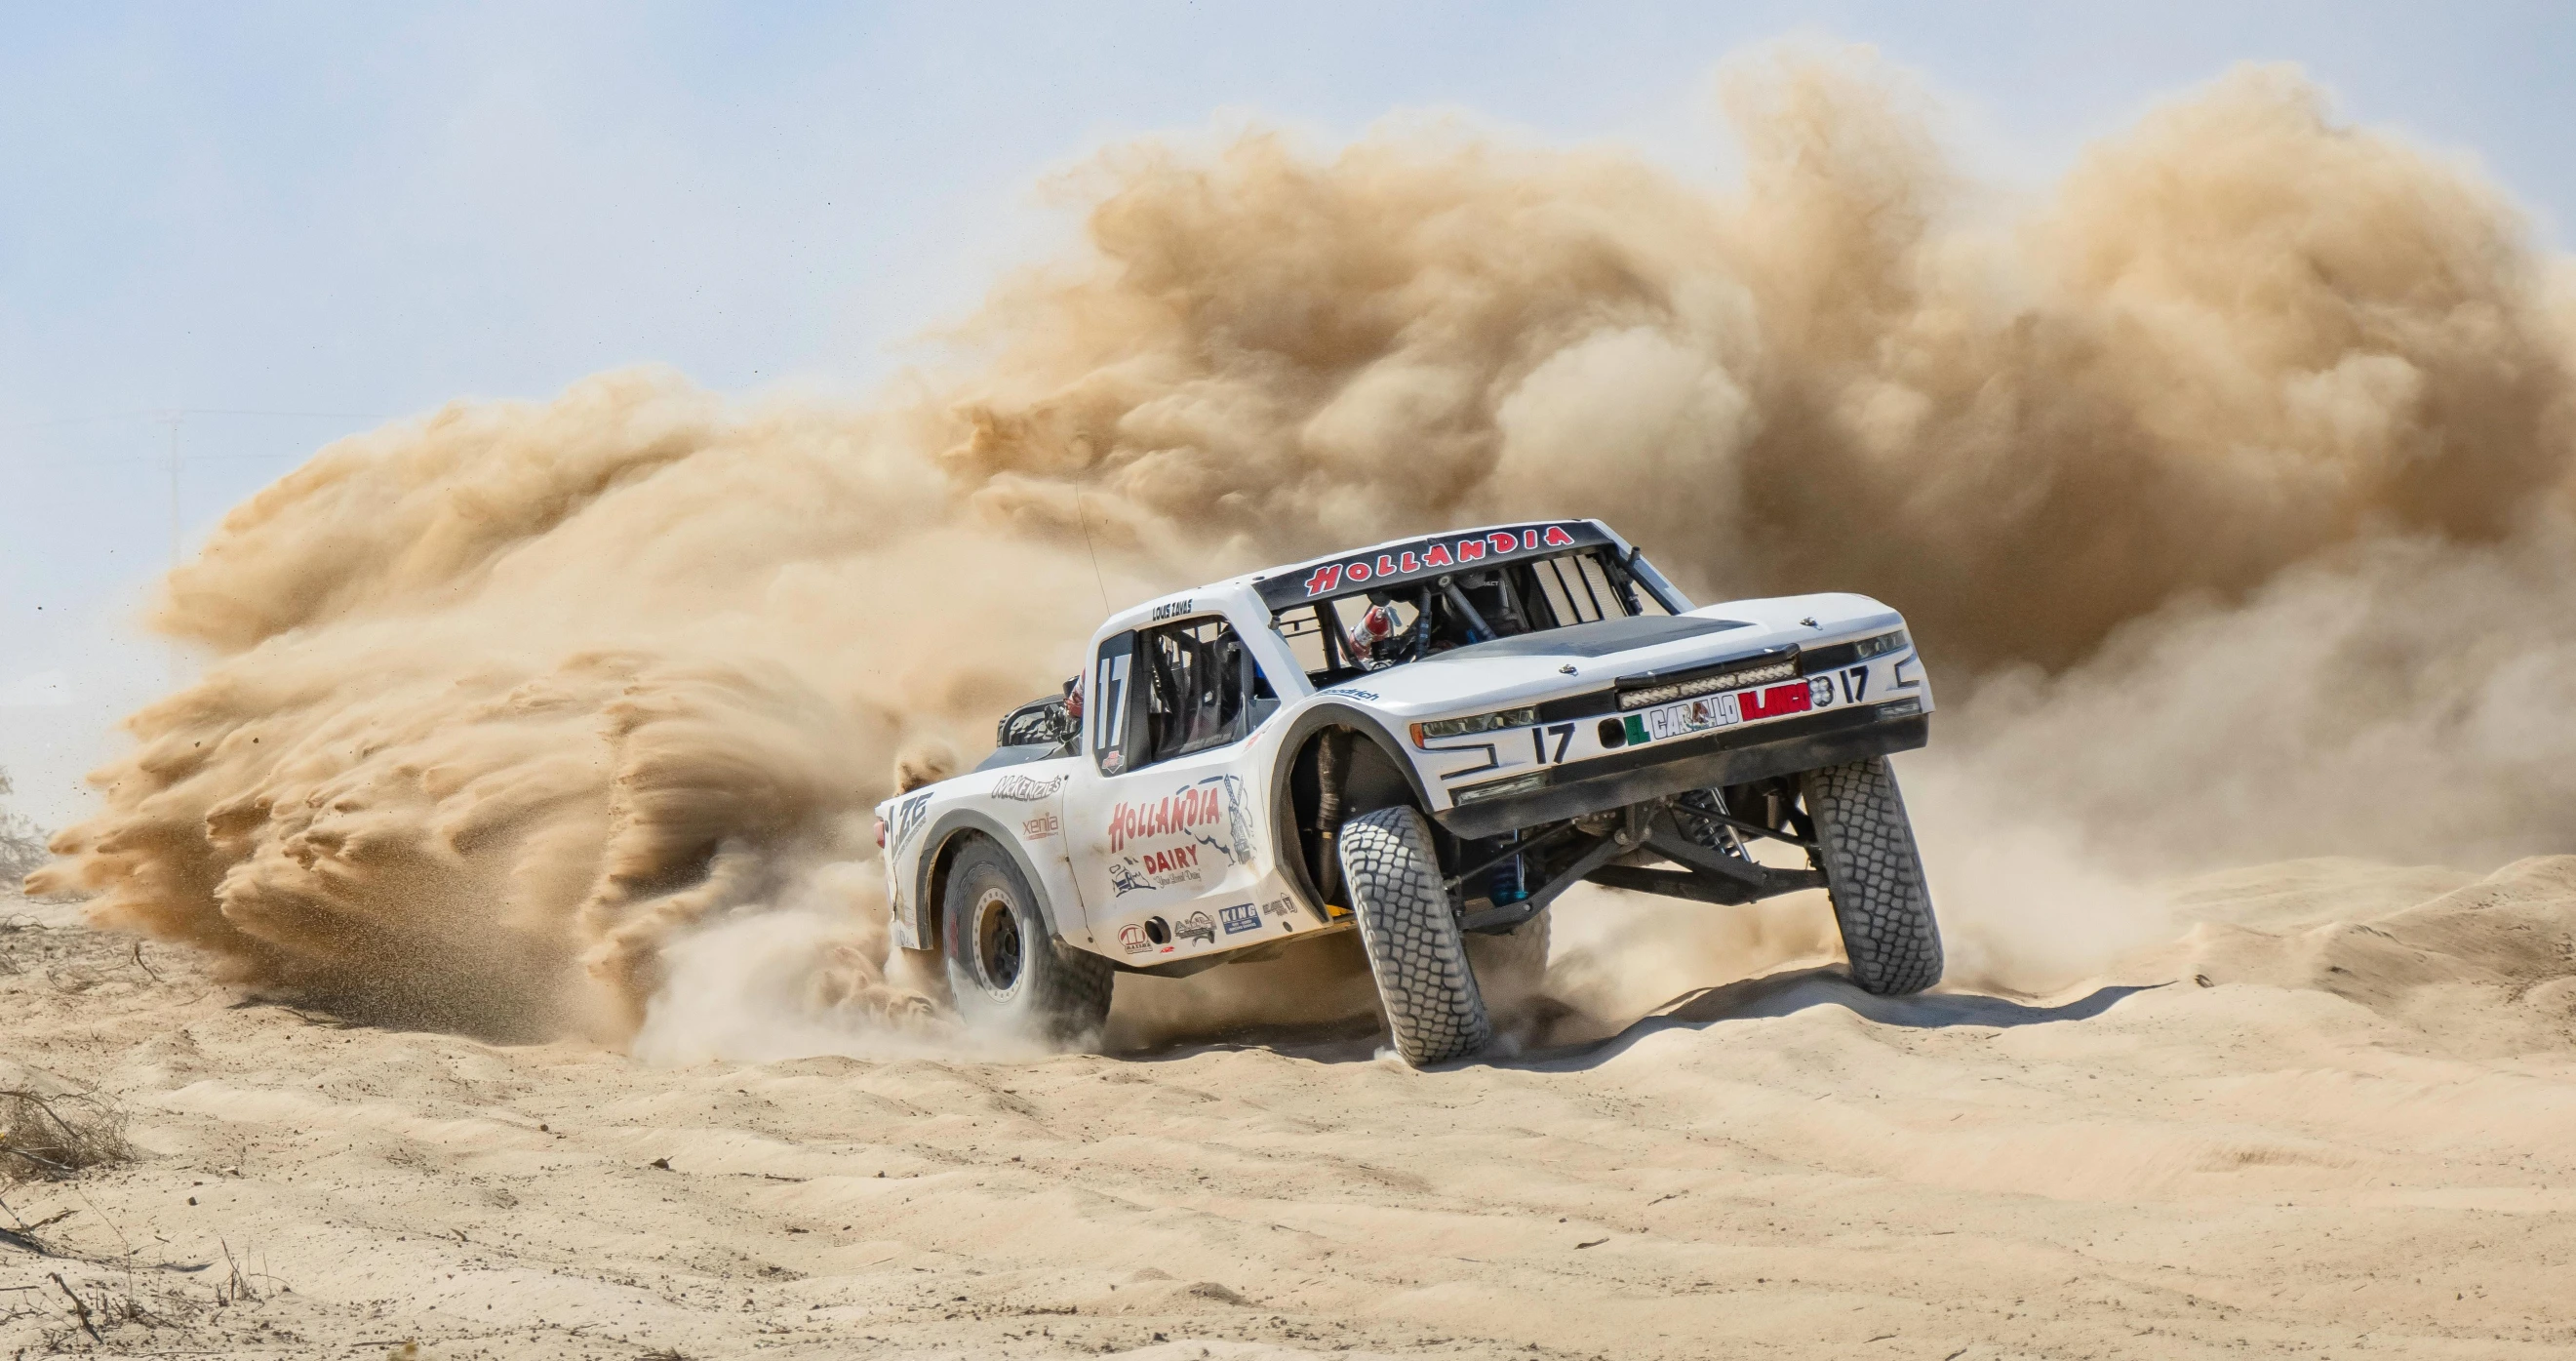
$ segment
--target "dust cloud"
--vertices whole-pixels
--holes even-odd
[[[98,774],[105,810],[59,837],[39,887],[93,892],[95,921],[205,947],[239,980],[382,1016],[509,1035],[587,1032],[678,1055],[726,1030],[665,987],[807,999],[794,1025],[920,1025],[918,999],[888,979],[866,809],[903,778],[988,744],[992,718],[1071,672],[1101,604],[1358,541],[1518,515],[1602,515],[1700,598],[1849,588],[1906,610],[1944,688],[1937,746],[1905,763],[1961,981],[2045,987],[2156,925],[2134,886],[2148,876],[2230,861],[2330,852],[2479,861],[2567,844],[2571,547],[2566,515],[2576,308],[2513,204],[2469,167],[2336,119],[2295,70],[2248,67],[2169,101],[2023,196],[1974,185],[1926,129],[1930,96],[1865,53],[1770,51],[1723,68],[1742,184],[1712,191],[1614,148],[1540,148],[1450,122],[1398,121],[1330,152],[1258,130],[1201,150],[1156,140],[1111,149],[1055,186],[1085,210],[1079,246],[1005,281],[921,369],[869,406],[719,399],[662,370],[606,374],[546,402],[465,402],[340,442],[235,511],[169,584],[157,626],[208,651],[204,679],[132,717],[133,752]],[[1831,947],[1808,920],[1705,928],[1709,963]],[[1603,993],[1638,931],[1559,943],[1571,988]]]

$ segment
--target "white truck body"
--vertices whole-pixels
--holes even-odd
[[[896,939],[908,949],[938,947],[942,855],[961,837],[982,835],[1008,848],[1057,941],[1128,968],[1180,973],[1301,935],[1350,929],[1350,905],[1320,888],[1311,796],[1299,798],[1317,732],[1340,728],[1399,763],[1413,803],[1461,846],[1701,787],[1733,785],[1921,745],[1933,695],[1898,613],[1869,597],[1832,593],[1693,606],[1600,521],[1558,519],[1423,536],[1181,591],[1114,614],[1093,635],[1077,740],[1046,750],[1005,748],[983,767],[889,799],[879,807]],[[1555,563],[1558,626],[1489,637],[1369,671],[1357,668],[1347,618],[1358,587],[1382,590],[1428,639],[1435,620],[1474,619],[1487,635],[1505,631],[1467,602],[1444,604],[1456,579],[1475,580],[1498,609],[1543,609],[1497,570],[1523,563]],[[1142,697],[1145,667],[1175,655],[1238,682],[1231,718],[1188,742],[1139,745],[1145,725],[1168,738],[1182,722]]]

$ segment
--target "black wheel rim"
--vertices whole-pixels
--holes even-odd
[[[1010,992],[1020,980],[1024,962],[1024,943],[1018,920],[1009,903],[996,893],[984,899],[979,905],[975,944],[978,969],[987,987],[998,993]]]

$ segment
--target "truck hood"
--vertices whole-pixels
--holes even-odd
[[[1344,682],[1319,692],[1319,698],[1341,698],[1407,718],[1494,708],[1605,688],[1619,676],[1755,654],[1790,644],[1811,647],[1880,632],[1903,623],[1897,612],[1866,596],[1831,593],[1716,604],[1681,615],[1609,620],[1475,644]]]

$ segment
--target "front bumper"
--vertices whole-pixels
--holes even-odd
[[[1742,783],[1919,748],[1928,742],[1928,718],[1916,697],[1843,708],[1614,753],[1548,770],[1548,783],[1537,788],[1437,812],[1434,817],[1454,836],[1482,838],[1699,789]]]

